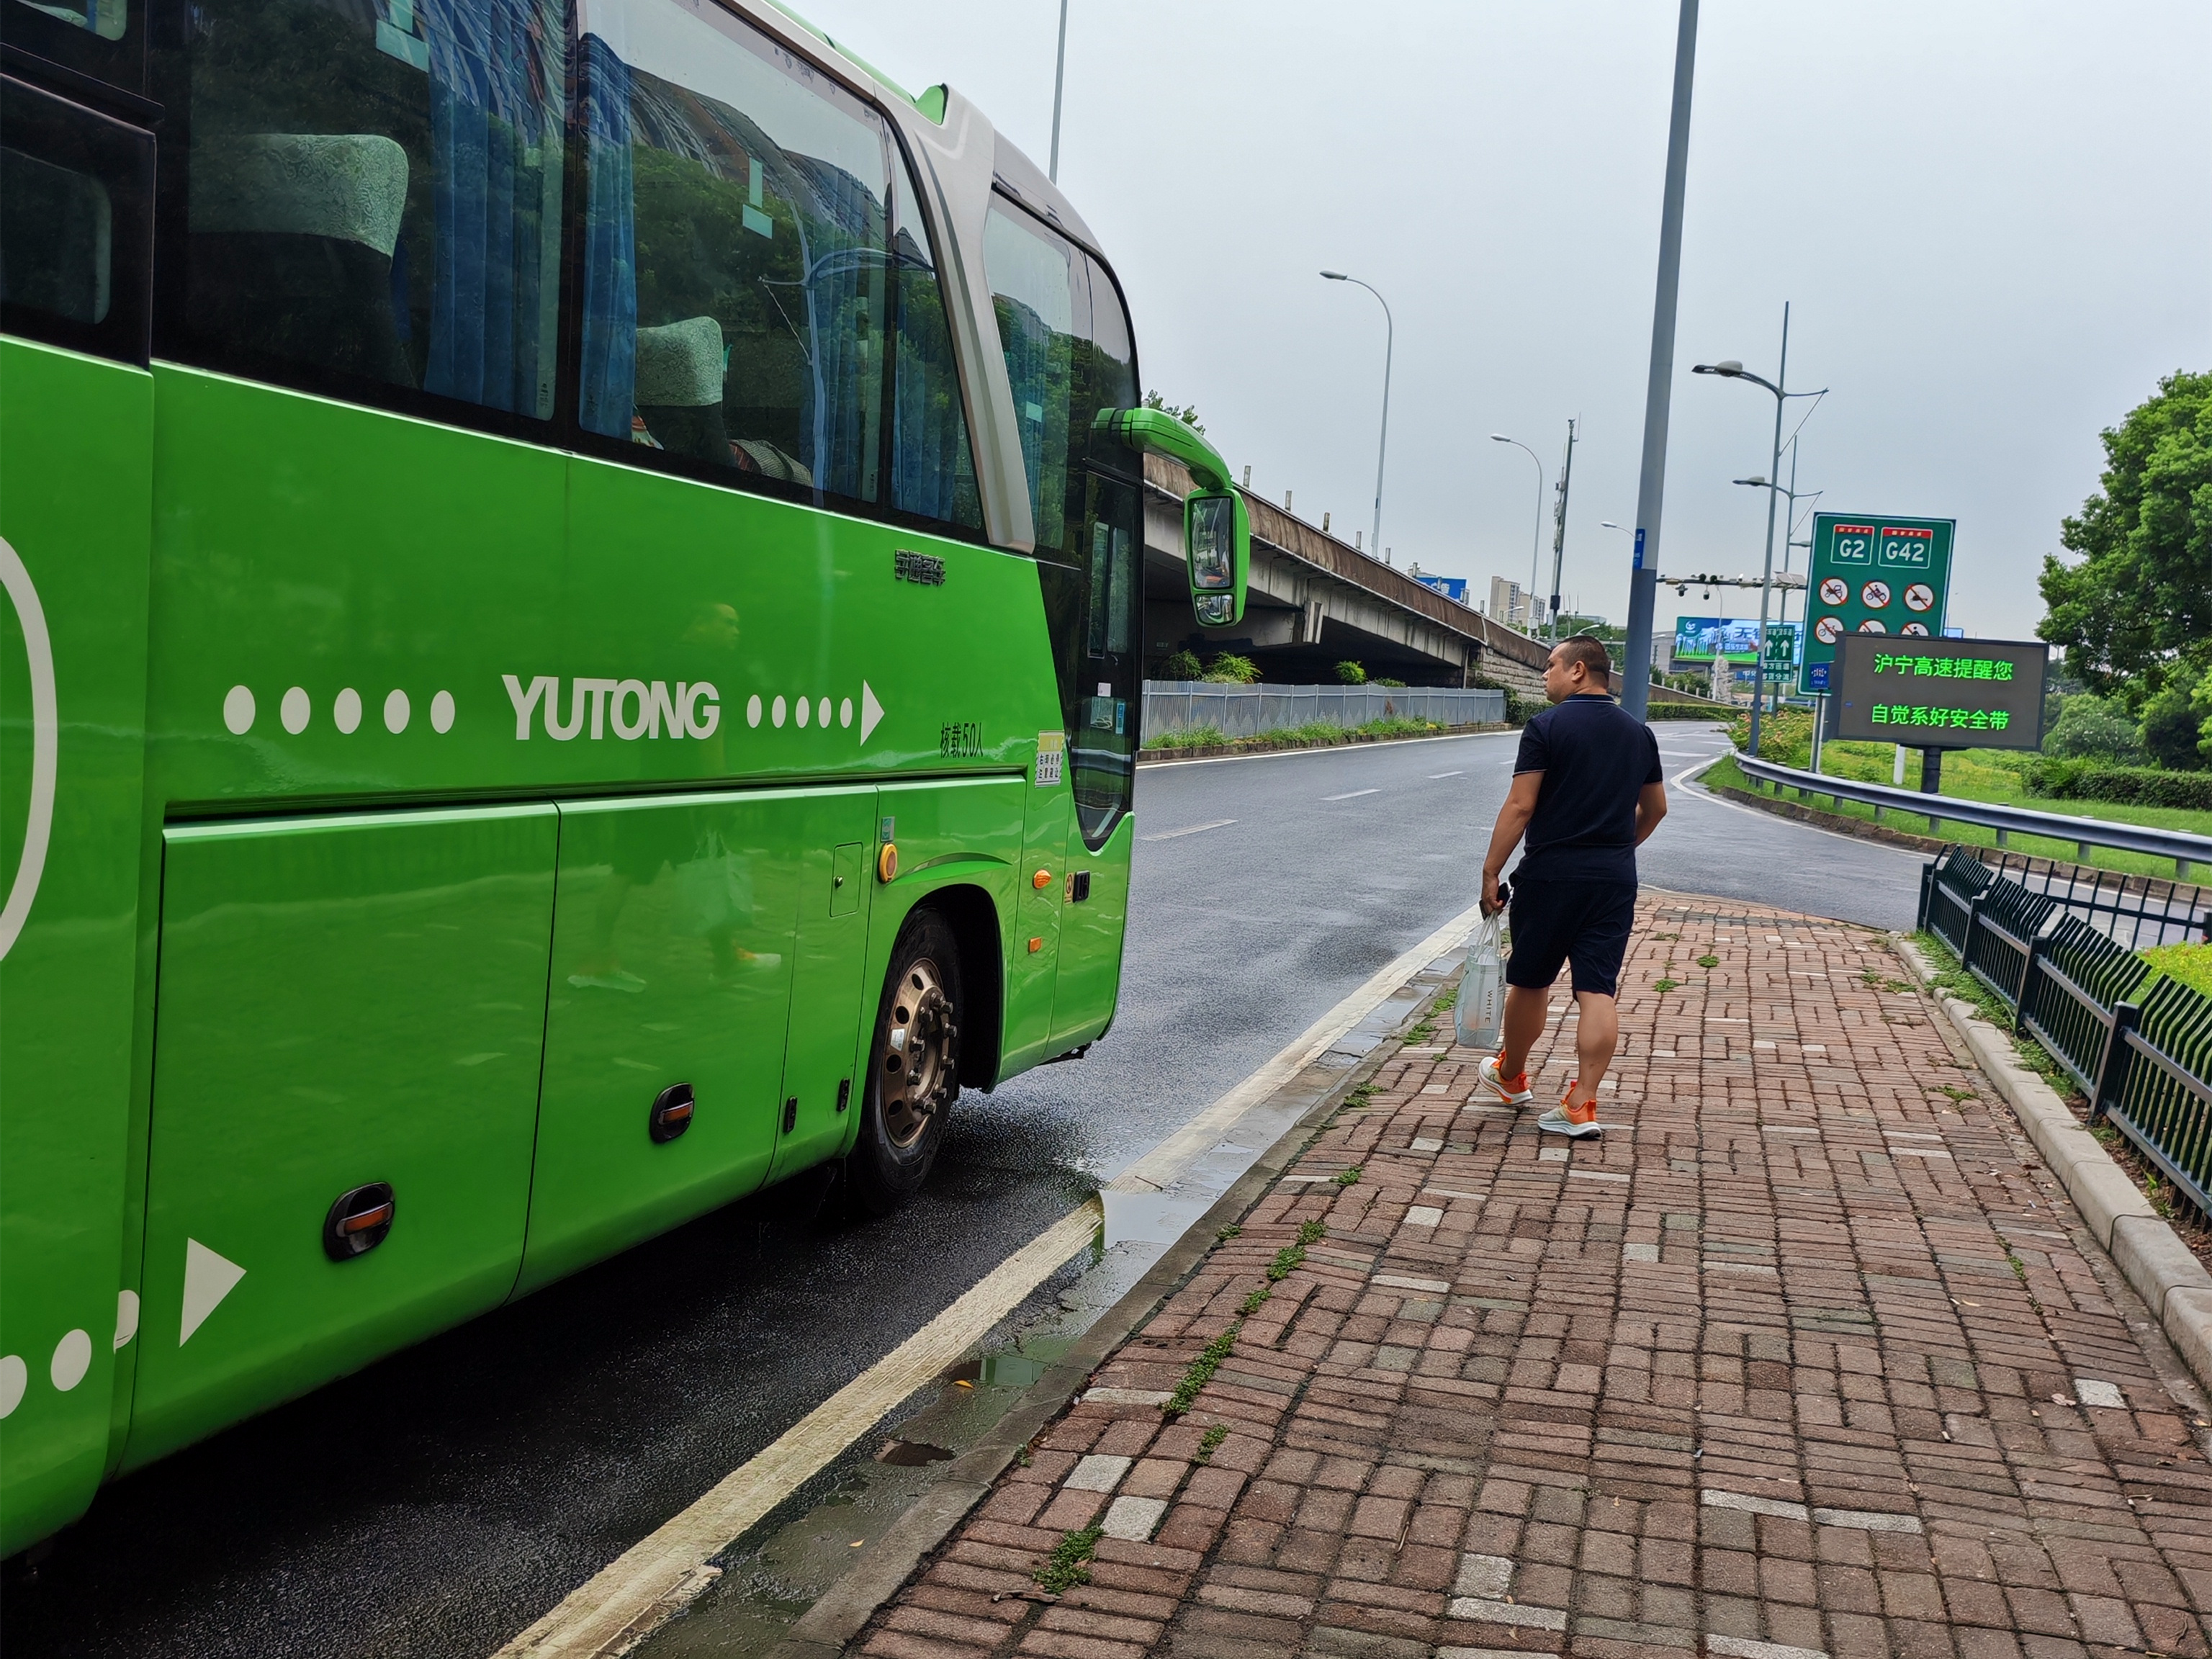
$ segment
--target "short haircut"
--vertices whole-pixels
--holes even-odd
[[[1579,663],[1584,666],[1592,680],[1602,687],[1607,684],[1612,666],[1609,656],[1603,643],[1592,636],[1577,635],[1561,641],[1558,647],[1563,668]]]

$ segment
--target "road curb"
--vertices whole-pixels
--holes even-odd
[[[1400,1035],[1419,1018],[1445,981],[1439,976],[1399,1023],[1351,1067],[1333,1073],[1310,1106],[1264,1151],[1219,1198],[1018,1402],[979,1443],[948,1466],[945,1475],[894,1522],[879,1540],[800,1617],[769,1659],[838,1659],[850,1642],[990,1492],[1020,1451],[1067,1407],[1097,1370],[1164,1303],[1214,1248],[1218,1229],[1239,1220],[1268,1190],[1313,1133],[1396,1052]],[[1325,1061],[1326,1053],[1309,1062],[1279,1093],[1298,1090]],[[1403,984],[1419,984],[1430,968],[1424,963]]]
[[[2045,1080],[2021,1060],[2011,1037],[1968,1003],[1942,990],[1916,941],[1899,936],[1899,955],[1966,1043],[1978,1064],[2007,1100],[2039,1154],[2064,1187],[2090,1231],[2149,1310],[2198,1383],[2212,1390],[2212,1274],[2196,1258],[2129,1177]]]

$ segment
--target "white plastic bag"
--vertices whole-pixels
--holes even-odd
[[[1482,921],[1470,943],[1454,1009],[1456,1042],[1460,1047],[1493,1051],[1500,1045],[1505,984],[1501,945],[1505,912],[1502,909]]]

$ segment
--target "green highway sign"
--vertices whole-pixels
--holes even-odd
[[[1852,635],[1887,635],[1905,639],[1942,637],[1956,521],[1887,515],[1820,513],[1814,519],[1807,615],[1809,626],[1803,657],[1802,689],[1808,692],[1828,692],[1838,641]]]
[[[1771,621],[1767,624],[1765,672],[1770,678],[1786,678],[1798,666],[1803,624]]]

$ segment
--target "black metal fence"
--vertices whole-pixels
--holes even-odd
[[[1919,921],[2014,1016],[2014,1029],[2035,1036],[2078,1085],[2089,1103],[2091,1121],[2108,1119],[2201,1214],[2212,1215],[2212,999],[2169,977],[2154,980],[2137,948],[2212,934],[2212,892],[2185,884],[2128,878],[2015,855],[2000,855],[1995,869],[1977,853],[1954,844],[1923,870]]]

